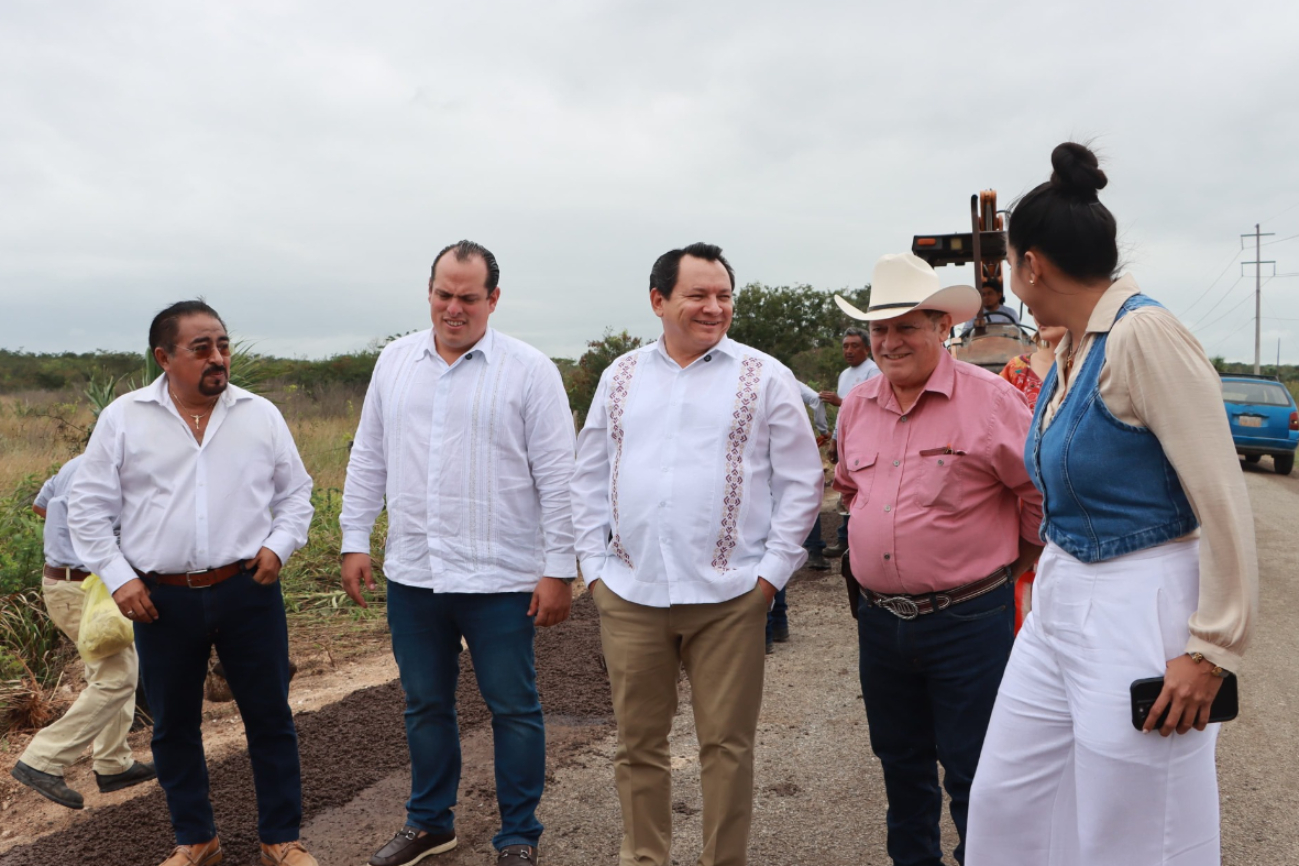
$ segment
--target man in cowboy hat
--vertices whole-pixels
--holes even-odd
[[[938,866],[943,862],[939,826],[941,802],[936,763],[941,761],[953,819],[961,838],[954,855],[962,863],[969,791],[1013,635],[1015,579],[1038,557],[1041,499],[1026,473],[1022,455],[1032,416],[1018,390],[977,366],[955,361],[942,346],[953,322],[973,317],[981,301],[971,286],[941,287],[933,268],[913,254],[885,255],[874,268],[870,307],[864,312],[836,297],[843,311],[866,322],[881,375],[855,389],[840,408],[840,458],[833,483],[850,510],[850,564],[862,588],[858,614],[861,683],[873,750],[882,765],[888,799],[888,852],[896,866]]]

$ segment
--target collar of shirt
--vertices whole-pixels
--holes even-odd
[[[1085,350],[1088,342],[1087,335],[1103,333],[1108,333],[1112,328],[1119,310],[1130,298],[1141,291],[1134,278],[1129,275],[1124,275],[1114,282],[1102,295],[1089,318],[1083,340],[1079,348]],[[1071,341],[1070,335],[1067,331],[1057,347],[1056,354],[1058,358],[1068,358]],[[1078,354],[1074,361],[1075,368],[1081,365],[1082,357]]]
[[[494,329],[488,328],[482,338],[450,365],[439,355],[436,349],[436,338],[432,328],[427,331],[428,337],[427,342],[422,351],[423,356],[449,367],[453,367],[466,360],[472,360],[474,356],[479,356],[486,362],[490,364],[497,353],[497,342]]]
[[[725,335],[720,341],[687,366],[687,368],[702,362],[709,362],[711,354],[719,352],[733,358],[738,358],[740,354],[737,348],[738,344]],[[684,369],[667,352],[664,339],[661,335],[654,343],[645,347],[642,351],[654,353],[663,361],[678,369]]]
[[[946,399],[951,399],[955,380],[955,361],[945,350],[939,354],[939,360],[921,392],[921,397],[926,393],[934,393],[942,395]],[[867,399],[874,399],[880,408],[900,416],[914,412],[920,402],[920,397],[907,413],[903,412],[889,381],[885,375],[881,375],[871,380],[862,391],[862,396]]]
[[[151,385],[136,392],[134,400],[139,403],[157,403],[188,427],[189,423],[182,415],[171,396],[171,389],[168,376],[164,371]],[[213,407],[205,441],[216,432],[219,406],[223,411],[219,414],[225,415],[239,401],[252,399],[253,394],[228,383],[226,388],[221,394]]]

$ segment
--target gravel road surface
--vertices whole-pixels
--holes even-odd
[[[759,733],[755,822],[750,861],[761,866],[797,866],[825,861],[888,865],[884,847],[884,794],[878,764],[871,755],[856,673],[856,639],[839,574],[803,571],[789,587],[791,639],[768,658],[766,689]],[[1241,683],[1242,717],[1222,727],[1219,749],[1224,865],[1299,864],[1299,725],[1299,674],[1291,661],[1299,606],[1298,478],[1276,476],[1267,460],[1244,468],[1256,518],[1261,574],[1261,617]],[[616,863],[621,823],[611,766],[614,744],[606,682],[598,661],[598,625],[588,596],[576,600],[572,621],[538,636],[538,668],[548,720],[549,778],[540,816],[546,826],[542,859],[551,866]],[[402,823],[408,776],[397,686],[391,684],[366,690],[299,718],[307,798],[303,837],[325,866],[359,866]],[[166,856],[169,834],[161,793],[155,788],[124,804],[85,812],[71,833],[58,833],[0,855],[1,866],[46,866],[89,861],[103,866],[149,866]],[[461,848],[435,859],[438,866],[493,863],[490,840],[496,826],[490,731],[466,658],[461,694],[465,768],[457,817]],[[700,848],[699,777],[688,685],[683,680],[681,709],[673,729],[675,839],[673,864],[693,864]],[[251,781],[246,755],[235,755],[212,766],[214,796],[231,866],[256,863]],[[945,847],[950,852],[955,837],[945,817]]]

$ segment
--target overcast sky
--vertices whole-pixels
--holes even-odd
[[[6,0],[0,7],[0,348],[46,351],[141,348],[152,313],[174,300],[203,294],[239,336],[268,353],[315,357],[360,348],[375,338],[428,326],[427,269],[440,246],[466,236],[490,247],[501,260],[503,294],[492,324],[556,356],[575,356],[607,327],[657,334],[647,299],[647,271],[658,253],[699,239],[721,244],[744,281],[837,288],[864,285],[878,256],[908,249],[913,234],[968,229],[968,196],[992,186],[1004,204],[1049,176],[1051,147],[1069,138],[1094,138],[1112,182],[1102,197],[1119,219],[1129,272],[1193,328],[1211,354],[1253,359],[1252,268],[1242,280],[1240,236],[1262,220],[1278,275],[1299,273],[1299,2],[1130,2],[608,2],[183,2]],[[1299,276],[1278,276],[1263,287],[1264,357],[1299,363]],[[940,274],[951,283],[970,279],[950,267]]]

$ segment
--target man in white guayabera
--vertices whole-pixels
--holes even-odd
[[[387,616],[407,706],[405,717],[413,780],[405,825],[370,858],[370,866],[404,866],[457,846],[453,813],[462,765],[455,702],[462,636],[470,652],[479,689],[492,715],[496,787],[502,827],[493,840],[500,865],[535,864],[542,827],[535,813],[545,782],[545,732],[535,673],[534,626],[553,626],[568,617],[576,570],[569,491],[574,462],[573,420],[558,368],[538,350],[487,327],[501,294],[497,258],[481,245],[464,240],[444,248],[434,260],[429,288],[432,328],[399,339],[383,349],[369,386],[347,473],[342,514],[343,586],[362,606],[361,582],[374,589],[369,552],[374,521],[386,504],[389,519],[384,572],[387,582]]]
[[[578,467],[573,480],[573,510],[580,562],[598,610],[618,732],[615,772],[624,821],[621,864],[669,864],[671,821],[669,732],[677,704],[677,674],[683,666],[690,680],[701,761],[703,844],[700,866],[740,866],[745,863],[753,805],[753,748],[763,687],[765,615],[773,598],[808,557],[802,545],[820,508],[824,481],[819,451],[793,374],[774,358],[726,338],[733,311],[734,273],[717,246],[699,243],[661,255],[650,272],[650,302],[664,325],[660,340],[616,359],[603,375],[578,443]]]

